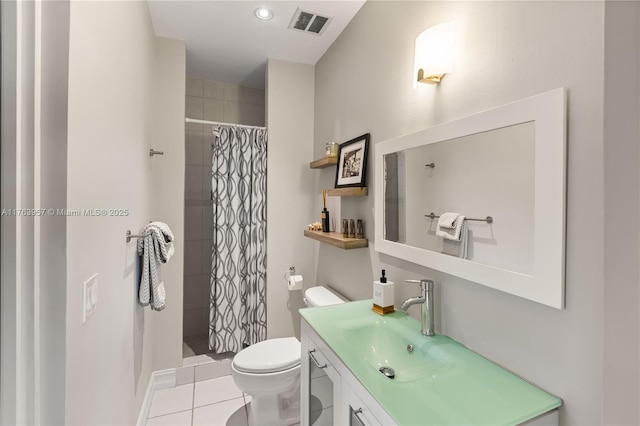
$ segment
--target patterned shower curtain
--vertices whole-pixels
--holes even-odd
[[[213,218],[213,248],[211,257],[209,347],[214,353],[237,352],[247,346],[266,339],[266,189],[267,135],[266,128],[214,127],[212,178]]]

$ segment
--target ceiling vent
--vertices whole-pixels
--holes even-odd
[[[318,13],[298,8],[297,9],[290,23],[289,28],[290,29],[304,32],[318,35],[322,35],[332,18],[331,16],[325,16]]]

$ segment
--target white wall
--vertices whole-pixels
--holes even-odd
[[[640,276],[637,265],[640,254],[639,235],[640,227],[637,219],[640,215],[640,130],[638,125],[640,82],[640,5],[636,2],[607,2],[605,9],[605,103],[604,126],[605,204],[604,279],[605,285],[603,297],[604,311],[604,321],[603,424],[640,424],[640,369],[638,363],[640,356],[640,309]],[[617,232],[619,223],[625,223],[623,232]]]
[[[2,2],[2,153],[2,230],[1,261],[2,313],[1,400],[0,420],[1,424],[62,424],[64,420],[65,390],[65,352],[66,262],[65,241],[66,219],[51,214],[34,216],[8,213],[17,208],[57,208],[66,206],[66,185],[67,85],[69,2],[64,1],[39,3],[29,2]]]
[[[165,38],[156,38],[155,86],[152,94],[153,110],[152,139],[148,146],[165,153],[146,161],[151,163],[153,185],[152,216],[149,220],[155,220],[165,222],[170,226],[175,238],[174,242],[175,254],[168,263],[162,266],[162,273],[168,302],[164,310],[154,313],[153,370],[159,370],[179,366],[182,362],[183,283],[184,247],[184,208],[181,202],[184,198],[185,184],[185,137],[184,126],[186,71],[186,51],[184,42]]]
[[[181,43],[155,39],[146,2],[71,2],[70,17],[67,201],[67,209],[99,208],[128,209],[128,215],[119,217],[68,217],[67,222],[67,269],[66,424],[134,424],[157,355],[157,365],[168,366],[179,361],[182,294],[182,205],[184,146],[184,48]],[[171,226],[177,241],[176,254],[163,269],[167,295],[167,312],[156,312],[138,305],[137,298],[139,268],[135,240],[127,244],[125,240],[126,229],[136,233],[151,220],[163,220]],[[97,272],[99,281],[99,299],[96,312],[83,325],[81,321],[82,283]],[[149,157],[149,148],[164,150],[164,157]],[[157,199],[161,193],[167,200]]]
[[[67,199],[67,124],[69,32],[69,22],[70,2],[66,1],[42,2],[42,30],[42,92],[40,172],[41,208],[65,208]],[[45,216],[40,219],[40,262],[39,299],[40,319],[38,327],[42,344],[39,350],[40,378],[40,423],[45,424],[61,424],[64,420],[65,395],[64,388],[65,377],[66,307],[66,270],[67,252],[61,248],[66,246],[66,218],[61,216]]]
[[[40,208],[56,212],[36,217],[2,218],[2,422],[8,424],[133,424],[137,416],[152,370],[181,364],[182,252],[183,207],[180,203],[184,189],[184,129],[185,51],[183,42],[155,38],[145,2],[57,2],[3,2],[2,208]],[[151,219],[166,220],[176,231],[176,254],[163,270],[169,306],[160,314],[136,304],[138,269],[134,243],[125,244],[125,230],[137,231]],[[84,326],[81,322],[82,282],[94,273],[99,273],[99,308]],[[56,209],[98,209],[128,209],[128,215],[117,217],[65,216]],[[154,163],[147,154],[150,147],[163,150],[167,156]]]
[[[359,299],[371,297],[371,281],[378,276],[380,267],[387,268],[389,279],[398,282],[408,278],[430,277],[437,280],[437,329],[563,398],[566,403],[561,411],[561,424],[594,424],[619,419],[638,424],[637,374],[620,383],[620,389],[607,380],[607,399],[603,398],[603,381],[608,373],[637,373],[638,314],[637,265],[624,260],[620,272],[633,270],[624,284],[616,282],[617,271],[605,265],[605,242],[613,242],[618,234],[605,238],[605,217],[620,208],[629,221],[637,220],[637,151],[627,147],[619,149],[632,155],[631,164],[605,163],[603,157],[607,144],[604,124],[605,114],[616,114],[615,102],[605,104],[605,51],[604,4],[600,2],[368,2],[316,66],[316,86],[314,155],[319,156],[327,139],[343,141],[369,131],[374,143],[560,87],[569,89],[568,130],[566,309],[559,311],[374,252],[374,248],[348,252],[321,245],[316,280],[333,283],[346,294]],[[414,39],[424,28],[453,19],[459,24],[460,57],[456,69],[438,86],[423,86],[413,90],[412,76]],[[628,169],[635,167],[628,185],[633,204],[627,207],[619,196],[605,203],[610,187],[605,188],[605,171],[615,184]],[[373,197],[343,203],[343,212],[364,218],[371,239]],[[618,250],[628,249],[637,263],[638,233],[635,224],[621,249],[608,244],[607,259],[613,260]],[[396,301],[418,294],[416,285],[397,286]],[[631,341],[623,346],[631,349],[629,355],[613,355],[624,336]],[[635,65],[639,49],[625,45],[624,53]],[[630,296],[624,308],[630,314],[616,317],[620,299],[626,295]],[[623,402],[607,406],[623,413],[613,418],[604,403],[621,397]],[[330,182],[332,171],[322,171],[320,186]],[[638,17],[636,5],[626,5],[632,9],[632,21]],[[625,86],[637,100],[637,86]],[[637,129],[630,133],[637,148]],[[611,337],[613,346],[605,347],[606,336]],[[606,25],[621,24],[616,19]]]
[[[33,280],[21,279],[24,271],[33,270],[34,253],[23,253],[20,243],[23,237],[23,227],[33,225],[18,215],[3,215],[0,219],[1,227],[1,250],[2,306],[1,355],[0,393],[2,408],[0,415],[3,424],[34,422],[34,397],[32,388],[34,367],[33,348],[27,345],[34,341],[34,327],[29,325],[32,313],[28,308],[33,299]],[[2,188],[2,209],[17,208],[21,203],[23,186],[33,189],[33,173],[24,173],[25,166],[33,163],[33,154],[24,156],[24,146],[33,146],[33,125],[34,113],[32,105],[28,100],[22,103],[22,93],[32,93],[38,83],[33,71],[33,58],[36,50],[31,36],[35,27],[32,6],[14,2],[1,4],[2,10],[2,142],[0,149]],[[27,207],[32,207],[33,200],[26,199]],[[23,72],[27,77],[21,79]]]
[[[314,178],[314,170],[309,169],[309,162],[313,160],[312,155],[314,92],[314,67],[310,65],[270,59],[267,64],[267,106],[268,151],[267,170],[267,330],[268,338],[292,336],[300,337],[300,317],[297,309],[304,307],[301,291],[289,292],[283,276],[290,266],[295,266],[297,272],[305,277],[305,288],[314,285],[314,241],[304,238],[303,231],[307,224],[319,220],[321,208],[314,209],[315,199],[321,199],[321,194],[310,191]]]

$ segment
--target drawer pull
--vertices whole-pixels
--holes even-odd
[[[316,350],[317,349],[313,349],[308,352],[310,357],[313,361],[317,368],[322,369],[327,368],[327,364],[321,365],[320,364],[313,354]]]

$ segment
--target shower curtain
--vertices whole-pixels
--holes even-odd
[[[233,126],[214,128],[212,172],[213,226],[213,248],[211,257],[209,347],[213,353],[238,352],[245,347],[266,339],[266,191],[267,129]]]

